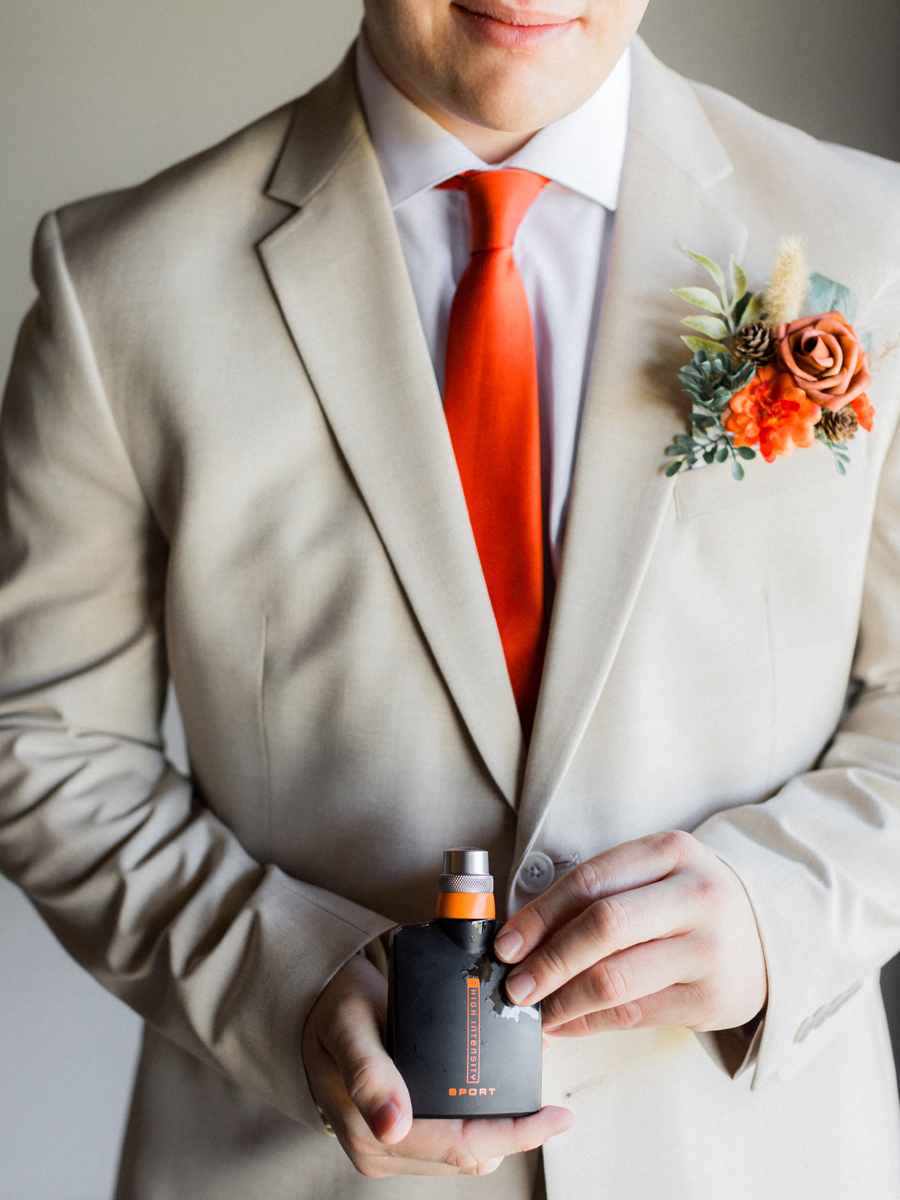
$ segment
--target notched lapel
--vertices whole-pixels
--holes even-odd
[[[474,542],[439,393],[383,180],[356,100],[349,63],[338,74],[302,102],[268,193],[299,206],[299,210],[260,244],[260,254],[302,362],[453,698],[491,775],[509,804],[515,805],[525,748],[499,637]]]
[[[708,123],[690,86],[656,62],[641,44],[636,45],[632,125],[603,310],[584,413],[563,556],[542,686],[520,809],[518,856],[528,851],[579,744],[611,670],[672,495],[674,481],[663,476],[665,446],[684,428],[688,409],[676,377],[687,353],[679,339],[679,321],[689,311],[669,290],[693,282],[702,283],[683,248],[697,250],[717,258],[742,253],[748,232],[742,222],[715,207],[710,191],[732,171],[729,161]]]

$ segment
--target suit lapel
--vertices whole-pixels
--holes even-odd
[[[446,683],[487,768],[507,801],[515,804],[525,749],[498,633],[479,562],[433,370],[384,184],[355,94],[351,61],[301,101],[267,193],[299,209],[260,244],[261,258],[303,364]]]
[[[638,42],[634,48],[634,88],[630,137],[602,315],[584,413],[563,556],[542,687],[520,809],[517,858],[528,852],[575,752],[611,670],[667,508],[674,482],[663,476],[664,448],[684,426],[684,409],[676,373],[686,354],[677,336],[685,307],[669,290],[691,281],[695,269],[682,251],[683,246],[727,261],[729,253],[742,254],[746,227],[714,206],[710,192],[732,169],[690,86],[665,68]]]

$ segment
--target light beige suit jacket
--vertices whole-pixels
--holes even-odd
[[[877,354],[900,330],[900,169],[819,143],[666,70],[638,42],[631,137],[536,726],[526,753],[415,302],[348,64],[306,97],[144,186],[70,206],[42,222],[34,256],[40,300],[23,327],[3,411],[2,661],[0,859],[80,963],[148,1020],[119,1193],[121,1200],[284,1200],[306,1197],[528,1197],[530,1165],[511,1160],[493,1179],[364,1181],[321,1129],[300,1062],[300,1034],[310,1005],[342,962],[395,922],[430,918],[440,849],[463,842],[489,848],[504,907],[528,899],[514,880],[528,853],[545,852],[561,870],[623,840],[671,826],[693,830],[739,873],[757,913],[770,979],[769,1009],[749,1067],[733,1080],[716,1060],[716,1040],[679,1029],[614,1033],[552,1047],[544,1098],[571,1106],[578,1124],[544,1151],[548,1197],[691,1200],[894,1199],[900,1186],[895,1089],[876,971],[900,945],[900,447],[891,449],[900,408],[900,354],[880,359],[872,387],[876,433],[857,437],[846,479],[821,445],[769,466],[757,459],[739,485],[722,466],[665,479],[663,449],[686,420],[677,382],[681,304],[668,289],[696,280],[680,246],[742,260],[759,287],[783,233],[801,233],[814,268],[855,288]],[[164,761],[158,727],[168,671],[177,686],[191,756],[191,780]],[[844,712],[851,668],[855,704]]]

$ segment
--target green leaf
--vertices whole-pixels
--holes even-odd
[[[732,321],[735,329],[740,329],[745,312],[753,297],[753,293],[745,292],[736,302],[732,310]]]
[[[722,339],[729,336],[729,330],[726,324],[717,317],[692,317],[683,318],[681,323],[710,338],[717,339]]]
[[[707,465],[712,464],[716,456],[715,448],[712,448],[704,452],[703,457],[704,461]]]
[[[733,377],[732,381],[736,386],[736,390],[740,390],[755,376],[757,368],[753,362],[748,362],[743,364]]]
[[[744,470],[740,463],[736,460],[733,460],[732,465],[732,474],[735,480],[739,481],[744,478]]]
[[[710,274],[717,284],[725,300],[726,294],[724,273],[717,263],[705,256],[686,250],[687,255],[701,266]]]
[[[673,294],[693,305],[710,312],[723,315],[725,311],[722,304],[711,290],[700,287],[686,287],[678,289],[672,289]]]
[[[745,273],[732,254],[730,262],[733,292],[732,293],[732,307],[746,295],[748,291],[748,281]]]
[[[841,476],[846,476],[847,468],[844,461],[840,457],[835,456],[835,465],[838,472]]]
[[[670,463],[666,468],[664,473],[666,477],[672,477],[680,471],[683,464],[683,460],[678,460],[680,461]]]
[[[728,447],[723,445],[724,446],[719,446],[715,456],[718,463],[724,463],[728,457],[729,452]]]
[[[703,339],[682,335],[681,339],[688,347],[693,352],[705,351],[709,353],[713,353],[722,349],[718,343]]]
[[[741,325],[752,324],[760,321],[763,317],[764,313],[764,309],[762,297],[761,293],[754,293],[751,297],[742,315]]]
[[[680,368],[679,378],[685,391],[692,399],[695,410],[699,409],[713,416],[712,427],[718,430],[720,435],[724,436],[719,416],[727,407],[732,397],[753,375],[756,368],[752,363],[736,365],[731,355],[720,344],[697,338],[683,338],[695,353],[690,363]]]
[[[818,273],[811,276],[809,282],[808,307],[811,315],[819,315],[838,310],[851,323],[855,318],[858,303],[849,288]]]
[[[751,447],[745,446],[735,447],[736,454],[746,460],[753,460],[756,456],[756,452]]]

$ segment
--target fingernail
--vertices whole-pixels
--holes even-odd
[[[380,1140],[388,1135],[395,1126],[402,1115],[401,1107],[391,1098],[377,1110],[373,1118],[373,1131]]]
[[[514,930],[508,930],[500,933],[494,942],[494,950],[497,956],[507,961],[513,961],[524,944],[521,935]]]
[[[522,972],[510,975],[506,981],[506,990],[508,998],[516,1005],[523,1005],[535,989],[535,980],[529,974]]]
[[[543,1027],[542,1033],[546,1034],[552,1034],[562,1027],[558,1023],[557,1025],[547,1026]]]

